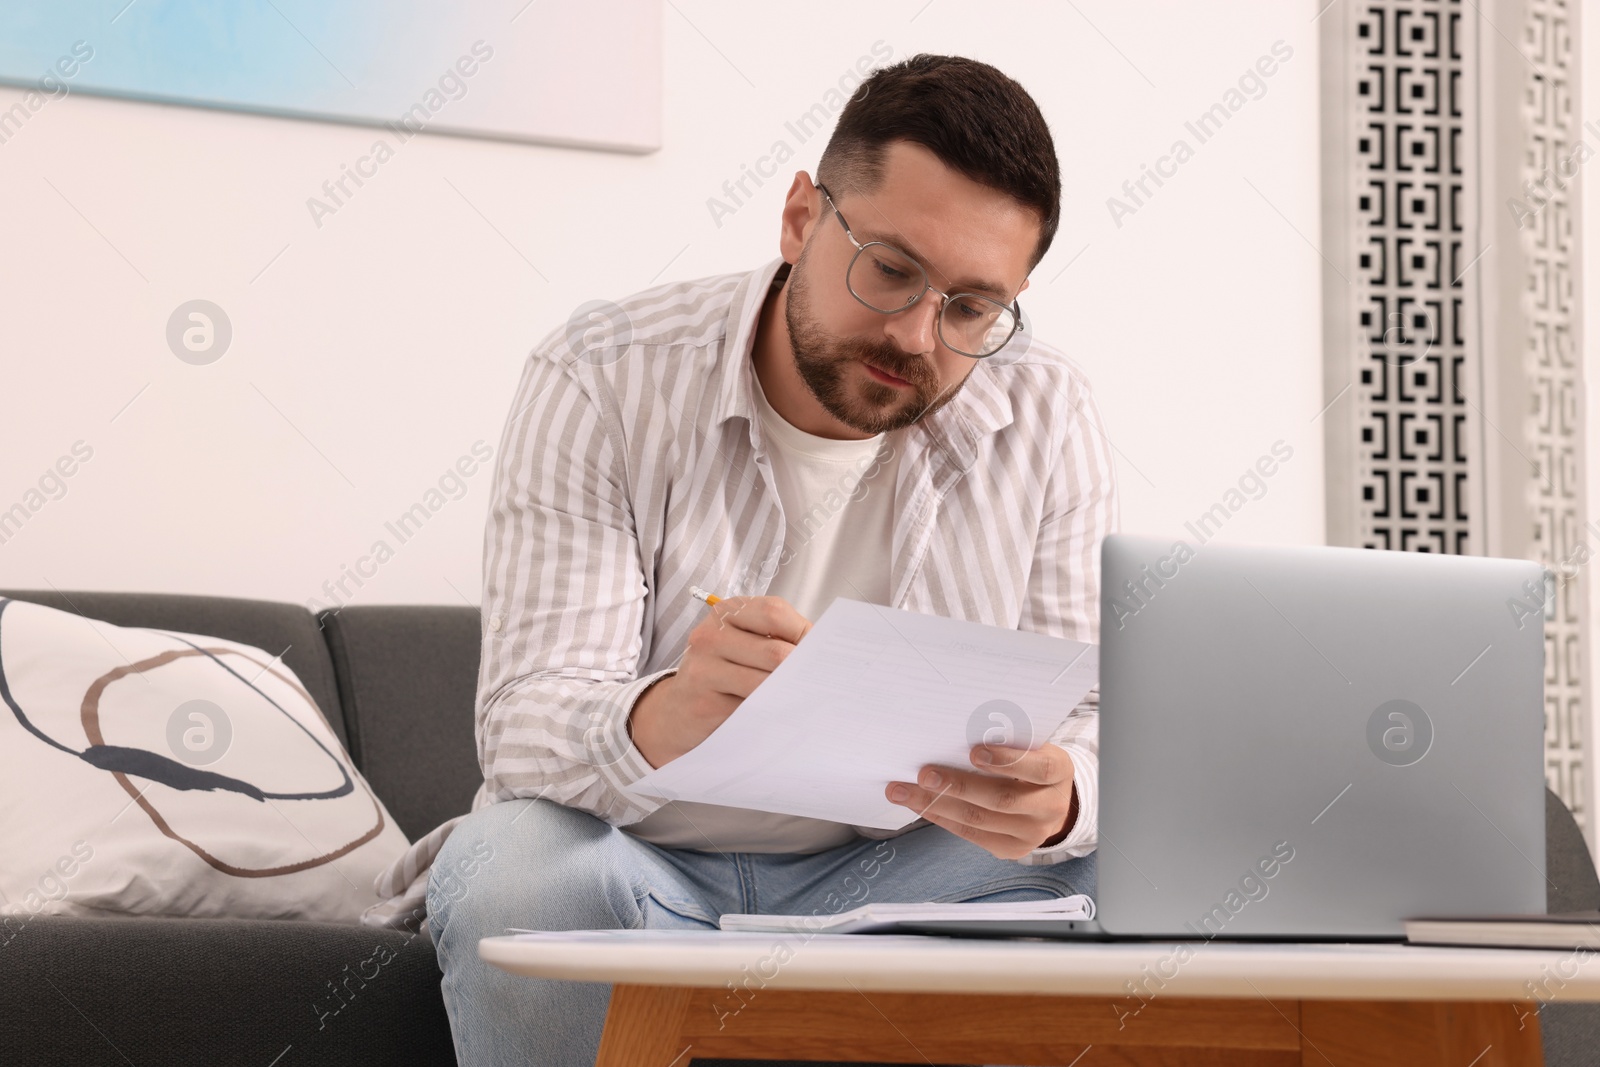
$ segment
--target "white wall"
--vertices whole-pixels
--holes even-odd
[[[1055,133],[1065,181],[1062,229],[1023,300],[1038,331],[1088,367],[1119,455],[1123,529],[1178,534],[1281,437],[1295,456],[1222,531],[1226,539],[1320,543],[1323,539],[1319,302],[1316,5],[1307,2],[983,4],[938,0],[867,6],[834,0],[788,10],[716,0],[678,0],[665,11],[665,149],[643,157],[422,135],[407,143],[339,212],[314,226],[305,202],[373,143],[373,130],[72,96],[47,102],[0,150],[0,510],[17,502],[81,439],[94,453],[0,550],[0,587],[150,590],[310,600],[387,532],[383,524],[416,502],[479,439],[494,447],[525,352],[583,300],[624,295],[660,280],[752,268],[776,254],[777,213],[794,170],[813,171],[826,137],[800,142],[784,128],[881,41],[899,58],[921,51],[962,53],[996,64],[1034,93]],[[355,602],[476,602],[489,470],[482,470],[362,587]],[[200,297],[222,306],[234,326],[230,350],[206,367],[181,363],[165,345],[166,321],[179,304]],[[1294,54],[1207,144],[1184,129],[1279,39]],[[1196,151],[1146,205],[1114,225],[1105,201],[1183,137]],[[719,227],[706,202],[781,139],[797,156]],[[0,111],[23,95],[0,89]],[[505,33],[535,31],[526,15]]]

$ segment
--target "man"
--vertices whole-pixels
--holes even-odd
[[[835,596],[1090,641],[1098,639],[1098,543],[1117,523],[1109,447],[1082,371],[1022,330],[1018,297],[1053,238],[1059,216],[1059,169],[1049,131],[1029,94],[994,68],[965,58],[921,55],[873,74],[846,106],[813,180],[797,173],[781,214],[780,259],[756,271],[656,287],[608,309],[609,342],[555,332],[531,354],[505,429],[486,536],[485,633],[476,731],[485,789],[437,854],[426,904],[460,1063],[593,1063],[610,991],[602,985],[513,977],[478,960],[476,941],[507,929],[713,928],[722,912],[820,913],[868,902],[1030,899],[1093,891],[1097,808],[1097,694],[1091,693],[1044,744],[979,744],[968,767],[926,767],[916,782],[885,783],[886,795],[921,817],[897,834],[819,820],[652,799],[633,783],[704,741],[789,653]],[[695,584],[727,597],[709,609],[689,594]]]

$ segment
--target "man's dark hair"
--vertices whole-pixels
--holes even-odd
[[[1035,101],[1021,85],[991,65],[965,57],[923,53],[877,71],[859,87],[844,108],[818,166],[817,177],[836,197],[851,191],[872,192],[881,185],[883,156],[888,143],[904,140],[924,146],[948,166],[973,181],[1002,192],[1038,213],[1042,229],[1028,269],[1035,267],[1051,245],[1060,220],[1060,171],[1051,133]]]

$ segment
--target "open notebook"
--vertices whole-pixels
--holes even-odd
[[[943,903],[889,903],[867,904],[848,911],[826,915],[783,915],[732,913],[720,916],[719,927],[726,931],[824,933],[873,933],[902,929],[902,924],[941,923],[1006,923],[1041,920],[1093,920],[1095,912],[1094,900],[1083,893],[1052,899],[1009,902]]]

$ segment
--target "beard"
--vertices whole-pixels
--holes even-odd
[[[785,318],[797,371],[812,395],[838,421],[860,432],[874,435],[904,428],[937,411],[958,393],[966,378],[942,387],[935,369],[928,360],[906,354],[891,342],[834,336],[813,317],[806,267],[808,245],[791,269],[785,303]],[[909,388],[883,383],[850,368],[854,363],[866,363],[909,383]]]

